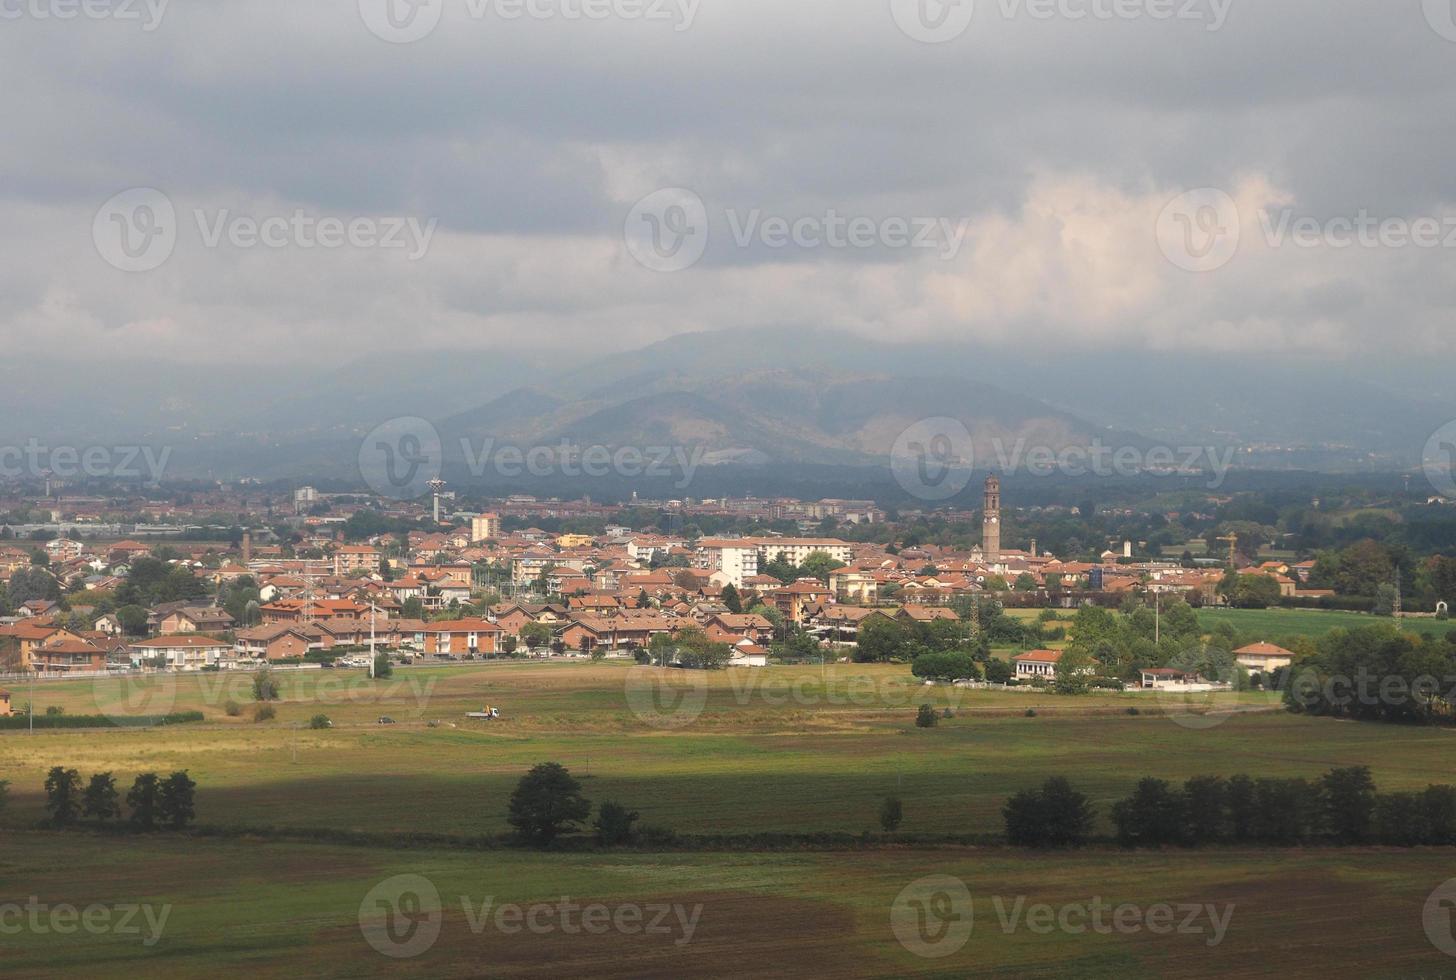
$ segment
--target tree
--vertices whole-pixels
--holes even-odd
[[[1013,668],[1007,661],[992,658],[984,662],[984,671],[987,682],[995,684],[1006,684],[1014,675]]]
[[[1013,585],[1014,592],[1031,592],[1036,591],[1037,587],[1036,579],[1029,573],[1022,572],[1016,579]]]
[[[924,653],[916,657],[912,664],[912,675],[926,679],[950,681],[980,677],[980,672],[970,653],[949,651]]]
[[[879,814],[879,819],[882,830],[886,833],[892,833],[898,829],[903,819],[903,807],[899,796],[888,796],[882,803]]]
[[[46,809],[50,815],[50,822],[57,827],[65,827],[74,823],[81,810],[81,801],[79,789],[79,775],[76,770],[58,766],[49,771],[44,786],[47,796]]]
[[[612,801],[604,801],[598,809],[598,814],[592,825],[594,830],[597,843],[602,846],[613,846],[630,843],[635,835],[633,824],[640,818],[638,813]]]
[[[1011,797],[1003,809],[1007,838],[1013,845],[1045,848],[1081,846],[1091,829],[1093,816],[1088,798],[1073,789],[1065,778],[1055,777],[1046,781],[1040,790],[1024,790]]]
[[[854,657],[856,662],[884,662],[902,657],[906,651],[908,637],[907,632],[901,624],[883,615],[876,613],[864,618],[860,623]]]
[[[254,672],[252,679],[253,695],[256,701],[265,702],[279,700],[280,696],[279,684],[271,671],[266,667]]]
[[[147,634],[147,610],[138,605],[125,605],[116,610],[116,617],[124,633],[129,636],[139,636]]]
[[[1368,766],[1331,769],[1321,779],[1323,817],[1326,828],[1339,844],[1364,844],[1371,838],[1375,822],[1376,788]]]
[[[186,771],[176,771],[160,784],[158,810],[162,821],[173,830],[183,830],[195,817],[194,799],[195,782],[191,780]]]
[[[1197,844],[1210,843],[1224,839],[1227,833],[1228,786],[1222,778],[1214,776],[1196,776],[1185,782],[1184,790],[1188,827],[1187,835],[1190,843]]]
[[[828,582],[829,574],[837,569],[845,567],[845,563],[834,558],[824,551],[814,551],[809,554],[801,565],[799,571],[802,577],[812,577],[824,583]]]
[[[523,625],[519,631],[520,637],[530,651],[548,646],[552,638],[552,629],[546,624],[533,622]]]
[[[561,764],[550,762],[536,765],[520,780],[509,801],[508,820],[523,841],[544,847],[563,832],[575,832],[578,824],[589,816],[592,805],[581,795],[579,782]]]
[[[1161,845],[1184,842],[1187,802],[1183,794],[1173,788],[1165,781],[1153,778],[1143,778],[1132,796],[1113,805],[1112,814],[1119,842],[1126,846]]]
[[[508,657],[513,656],[517,648],[519,642],[517,637],[513,635],[505,635],[501,641],[501,646],[502,650]]]
[[[937,715],[932,705],[924,702],[918,709],[915,721],[916,726],[922,728],[928,728],[935,727],[938,721]]]
[[[103,822],[120,817],[121,813],[118,794],[112,772],[92,774],[85,791],[82,806],[83,816]]]
[[[742,600],[736,587],[730,582],[724,586],[722,593],[722,599],[725,606],[730,613],[738,614],[743,612]]]
[[[1089,688],[1089,680],[1095,668],[1092,658],[1085,651],[1069,648],[1063,652],[1055,667],[1055,689],[1059,694],[1072,695],[1086,694]]]
[[[158,815],[159,793],[159,782],[156,773],[144,773],[138,775],[127,795],[126,802],[131,809],[131,822],[140,829],[149,831],[155,829]]]
[[[375,654],[374,663],[374,678],[377,680],[390,678],[393,673],[393,666],[388,654],[383,652],[379,652]]]

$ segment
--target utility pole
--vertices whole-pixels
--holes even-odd
[[[1161,592],[1155,592],[1155,645],[1160,642],[1160,606]]]

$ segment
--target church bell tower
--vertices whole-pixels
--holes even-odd
[[[987,479],[985,483],[983,509],[983,556],[988,561],[999,559],[1001,544],[1001,506],[999,478],[993,473]]]

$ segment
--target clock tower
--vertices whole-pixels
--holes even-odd
[[[993,472],[985,482],[983,506],[983,556],[988,561],[999,559],[1001,544],[1001,507],[999,478]]]

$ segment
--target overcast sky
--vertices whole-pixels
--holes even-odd
[[[0,332],[10,352],[70,350],[86,356],[153,351],[221,364],[421,346],[627,348],[685,331],[753,326],[829,326],[881,337],[1272,352],[1315,349],[1335,357],[1444,350],[1456,300],[1456,30],[1451,0],[984,0],[957,7],[912,0],[584,0],[604,20],[578,17],[583,0],[536,0],[514,20],[506,0],[210,0],[124,0],[63,21],[78,0],[0,0],[0,219]],[[283,247],[254,243],[249,222],[275,218],[266,233]],[[1386,229],[1359,236],[1362,215]]]

